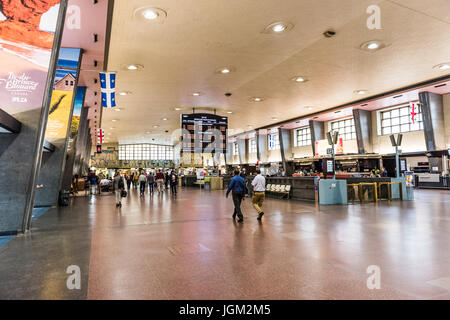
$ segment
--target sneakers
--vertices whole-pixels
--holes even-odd
[[[261,212],[258,216],[257,220],[261,220],[264,214],[264,212]]]

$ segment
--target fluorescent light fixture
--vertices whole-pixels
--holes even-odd
[[[354,93],[361,95],[363,95],[367,93],[367,90],[355,90]]]

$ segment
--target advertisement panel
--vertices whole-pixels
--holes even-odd
[[[49,117],[46,132],[46,139],[50,142],[67,138],[69,119],[72,109],[72,104],[74,100],[74,96],[78,77],[78,69],[81,62],[81,50],[73,48],[62,48],[61,47],[57,65],[58,69],[56,71],[52,96],[49,113]]]
[[[3,110],[12,115],[34,109],[40,109],[42,105],[53,44],[58,19],[60,0],[34,1],[0,0],[0,106]]]

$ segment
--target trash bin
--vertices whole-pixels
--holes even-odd
[[[68,191],[61,191],[59,197],[59,206],[69,206],[69,198],[70,192]]]
[[[204,189],[209,191],[210,189],[211,191],[211,178],[209,177],[205,177],[204,182]]]

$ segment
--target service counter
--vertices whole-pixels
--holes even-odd
[[[448,176],[442,176],[441,174],[419,173],[420,174],[415,174],[415,186],[420,189],[446,189],[450,190],[450,177]]]

